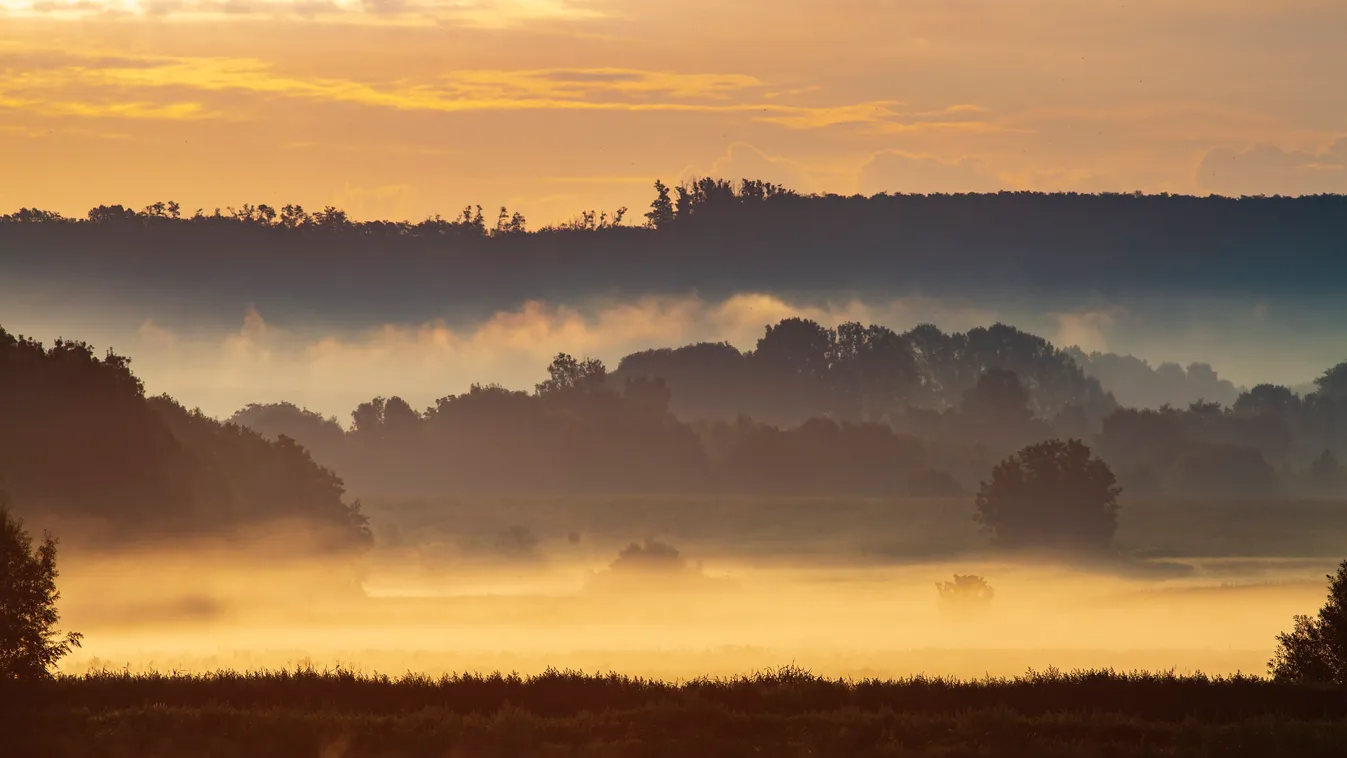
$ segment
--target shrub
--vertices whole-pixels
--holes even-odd
[[[979,611],[984,610],[990,605],[995,592],[983,577],[976,575],[963,575],[955,574],[952,581],[935,583],[943,608],[957,612]]]

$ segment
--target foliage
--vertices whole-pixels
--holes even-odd
[[[126,357],[109,352],[101,359],[87,343],[59,340],[51,346],[0,329],[0,452],[0,466],[14,495],[24,506],[62,519],[99,521],[118,536],[151,537],[155,535],[218,531],[240,525],[295,518],[329,531],[336,546],[367,543],[369,534],[357,504],[344,503],[344,484],[335,474],[318,466],[294,440],[281,435],[270,441],[251,429],[213,420],[166,397],[147,398]],[[322,438],[332,445],[331,427],[288,409],[283,416],[302,420],[306,438]],[[255,405],[242,413],[255,423],[273,417]]]
[[[1278,649],[1269,663],[1269,671],[1277,680],[1347,685],[1347,561],[1342,561],[1335,574],[1326,576],[1330,583],[1327,601],[1314,617],[1295,615],[1293,631],[1278,634]]]
[[[822,414],[852,422],[881,421],[902,425],[910,407],[944,410],[959,408],[982,419],[983,427],[1009,421],[1023,431],[1030,417],[1051,418],[1066,407],[1077,407],[1093,424],[1114,408],[1113,400],[1095,381],[1086,377],[1067,354],[1038,337],[1003,324],[948,335],[927,324],[900,335],[883,326],[846,322],[830,328],[804,318],[788,318],[768,327],[753,351],[744,354],[725,344],[702,344],[639,352],[623,358],[615,375],[660,377],[674,390],[674,410],[682,416],[732,418],[741,413],[769,423],[791,425]],[[951,424],[943,433],[963,433]]]
[[[536,390],[538,395],[549,395],[571,391],[578,392],[595,392],[603,388],[607,373],[605,366],[600,360],[591,358],[580,360],[561,352],[547,368],[549,379],[537,385]]]
[[[617,573],[678,573],[688,570],[687,562],[678,549],[671,545],[657,540],[647,539],[642,543],[632,542],[622,550],[610,566],[610,570]]]
[[[1347,703],[1320,688],[1245,677],[1221,678],[1098,671],[1029,673],[1019,678],[960,681],[937,678],[843,681],[821,678],[792,666],[750,676],[671,683],[612,674],[548,671],[536,676],[492,674],[431,678],[412,673],[398,678],[344,671],[223,672],[198,676],[104,672],[41,683],[13,708],[0,710],[0,727],[15,755],[250,755],[259,758],[298,755],[471,755],[492,757],[528,754],[638,756],[735,755],[857,755],[893,757],[1014,754],[1071,758],[1078,756],[1224,756],[1268,758],[1338,756],[1347,737]]]
[[[936,586],[941,601],[944,606],[956,611],[983,610],[990,604],[994,596],[994,590],[983,577],[971,574],[965,575],[955,574],[952,581],[938,582]]]
[[[1019,547],[1032,546],[1100,549],[1110,544],[1117,527],[1117,497],[1121,491],[1109,466],[1093,454],[1080,440],[1051,440],[1026,447],[993,468],[990,481],[984,481],[977,495],[975,520],[991,533],[999,544]]]
[[[1065,351],[1088,376],[1097,380],[1111,391],[1122,405],[1135,408],[1157,409],[1164,406],[1184,407],[1198,400],[1215,401],[1227,406],[1236,403],[1241,393],[1232,382],[1219,376],[1209,364],[1194,362],[1185,366],[1172,362],[1166,362],[1153,366],[1146,360],[1130,355],[1095,352],[1087,353],[1077,347],[1068,347]]]
[[[1347,445],[1347,411],[1314,394],[1302,400],[1284,388],[1257,387],[1229,406],[1198,400],[1183,408],[1115,408],[1111,396],[1080,370],[1071,354],[1004,323],[949,335],[927,324],[900,335],[881,326],[848,322],[831,328],[800,317],[767,326],[752,352],[721,342],[630,353],[611,374],[601,360],[559,353],[532,394],[480,385],[419,412],[397,396],[375,398],[356,407],[351,430],[291,404],[251,405],[233,417],[273,438],[283,434],[298,441],[359,490],[411,494],[458,492],[729,492],[945,496],[977,481],[995,461],[1027,445],[1050,439],[1086,439],[1135,494],[1215,499],[1264,498],[1281,493],[1331,495],[1341,486],[1333,467],[1332,446]],[[1194,363],[1185,375],[1200,380],[1203,371]]]
[[[0,488],[0,680],[29,680],[47,677],[58,660],[81,645],[81,634],[72,632],[63,635],[55,629],[60,617],[55,604],[60,597],[55,582],[58,575],[56,564],[56,541],[48,533],[34,552],[31,536],[23,529],[23,522],[10,512],[8,495]]]

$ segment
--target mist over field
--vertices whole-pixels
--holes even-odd
[[[1347,728],[1347,91],[1347,4],[1341,0],[1065,2],[1061,0],[683,0],[0,0],[0,758],[586,758],[1343,757]]]
[[[1336,505],[1347,491],[1338,458],[1347,338],[1333,326],[1347,311],[1335,280],[1272,275],[1259,240],[1215,232],[1212,220],[1303,219],[1295,266],[1332,265],[1334,197],[1238,200],[1127,196],[802,197],[768,184],[704,181],[639,229],[597,224],[527,230],[463,220],[389,224],[291,208],[189,218],[101,206],[85,222],[25,210],[0,227],[7,249],[0,316],[14,361],[13,427],[5,474],[23,515],[63,537],[62,618],[89,638],[62,671],[253,668],[309,663],[374,671],[609,670],[685,679],[793,663],[833,676],[1010,675],[1052,666],[1259,674],[1289,618],[1313,610],[1347,524]],[[1063,439],[1091,445],[1120,486],[1097,527],[1030,513],[1014,540],[989,539],[987,481],[1014,455],[1068,455]],[[1144,245],[1176,246],[1163,232],[1176,223],[1180,241],[1214,264],[1207,276]],[[982,209],[968,229],[948,233],[913,209]],[[1129,239],[1112,239],[1063,210],[1077,205],[1116,227],[1141,223]],[[830,235],[842,246],[839,266],[825,270],[803,250]],[[59,476],[67,461],[90,460],[114,486]],[[1057,223],[1095,244],[1096,271],[1052,230]],[[1034,220],[1010,234],[984,236],[1020,204]],[[825,234],[799,225],[794,208],[830,209]],[[849,214],[884,231],[872,237],[837,222]],[[549,280],[550,255],[581,258]],[[723,279],[711,274],[716,257],[733,264]]]
[[[988,555],[959,517],[967,506],[959,501],[877,503],[864,508],[833,503],[832,517],[848,523],[825,532],[803,509],[827,503],[746,502],[667,504],[696,511],[639,525],[622,523],[622,506],[648,511],[652,504],[552,502],[516,506],[510,516],[538,523],[539,544],[521,554],[510,550],[484,523],[465,533],[398,527],[400,511],[425,510],[428,502],[372,510],[382,546],[368,556],[351,587],[333,580],[351,574],[347,564],[295,557],[272,569],[249,569],[234,546],[190,545],[68,559],[64,574],[64,619],[91,635],[91,642],[62,665],[70,673],[100,668],[197,671],[339,664],[365,671],[444,673],[499,670],[538,673],[550,667],[629,673],[675,679],[742,673],[792,662],[826,676],[1014,676],[1030,668],[1107,667],[1223,674],[1260,673],[1284,619],[1314,607],[1323,594],[1322,575],[1336,563],[1332,556],[1175,557],[1123,565],[1073,566],[1027,556]],[[626,586],[605,586],[601,581],[622,548],[650,533],[661,533],[689,559],[688,575],[657,571]],[[935,584],[970,570],[987,578],[997,592],[986,612],[964,615],[942,605]],[[561,530],[563,509],[587,506],[617,522],[591,521],[574,543]],[[938,535],[959,546],[952,555],[923,556],[927,540]],[[765,522],[746,529],[722,511]],[[1138,543],[1156,535],[1137,529],[1123,532]],[[893,538],[868,537],[880,522]],[[733,541],[712,536],[735,529]],[[474,506],[460,501],[450,513]],[[851,526],[865,518],[870,530]]]

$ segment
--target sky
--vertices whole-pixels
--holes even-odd
[[[189,211],[254,203],[342,206],[356,218],[418,219],[475,204],[522,210],[534,225],[566,220],[584,209],[645,211],[655,177],[674,182],[693,175],[762,178],[809,192],[942,192],[1008,189],[1246,194],[1347,193],[1347,4],[1337,0],[1127,0],[770,0],[657,2],[625,0],[0,0],[0,213],[33,206],[79,215],[98,203],[142,206],[174,198]]]

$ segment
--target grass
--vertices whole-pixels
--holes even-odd
[[[1341,755],[1347,740],[1347,692],[1249,677],[1220,678],[1100,671],[1031,673],[1018,678],[965,681],[926,678],[852,681],[829,680],[789,667],[747,677],[672,682],[554,670],[529,678],[508,675],[393,678],[342,671],[223,672],[201,676],[99,673],[1,689],[0,729],[13,756],[317,756],[324,758],[415,756],[731,756],[1020,756],[1318,756]]]

